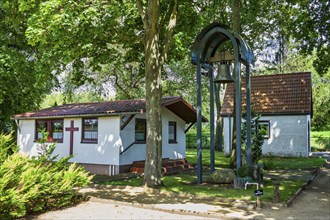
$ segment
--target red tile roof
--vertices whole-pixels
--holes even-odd
[[[123,100],[107,102],[82,103],[72,104],[66,104],[59,106],[55,106],[50,108],[14,115],[12,119],[22,119],[41,118],[64,117],[73,117],[91,115],[103,116],[112,115],[116,115],[126,113],[136,113],[145,112],[146,106],[145,99],[141,99],[137,100]],[[163,97],[161,103],[162,107],[166,107],[174,113],[180,117],[188,123],[196,121],[196,113],[195,109],[180,96],[173,97]],[[204,117],[204,121],[208,121]]]
[[[251,77],[251,108],[255,113],[272,114],[312,114],[312,97],[311,74],[310,72],[304,72],[302,73],[294,73],[270,75],[256,76]],[[234,83],[227,84],[224,100],[221,112],[221,115],[227,115],[232,113],[233,109],[233,92]],[[242,78],[242,111],[245,112],[245,107],[246,87],[245,78]]]

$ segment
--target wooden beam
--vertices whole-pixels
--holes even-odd
[[[185,133],[187,133],[190,129],[196,122],[192,122],[185,130]]]
[[[223,60],[222,56],[223,58],[223,56],[221,52],[216,52],[214,56],[209,58],[209,60],[207,60],[211,63],[213,62],[228,61],[234,60],[235,58],[234,54],[230,54],[232,53],[229,51],[225,51],[225,59]]]
[[[121,129],[122,131],[133,118],[134,118],[135,114],[134,114],[130,115],[130,116],[123,124],[122,126],[121,124]]]

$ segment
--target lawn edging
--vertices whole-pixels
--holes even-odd
[[[291,206],[292,205],[294,200],[298,197],[303,190],[305,190],[308,185],[310,185],[319,172],[320,170],[324,165],[323,165],[319,167],[314,170],[313,174],[309,180],[301,187],[297,190],[297,191],[288,201],[284,203],[284,207],[286,207],[286,208]]]
[[[314,170],[312,176],[305,182],[303,186],[300,187],[290,199],[285,202],[281,203],[264,202],[263,200],[262,205],[265,205],[269,207],[274,206],[281,208],[287,208],[291,206],[296,198],[300,195],[303,190],[305,190],[308,185],[310,185],[318,174],[321,168],[323,168],[327,162],[324,163],[324,164],[319,167],[315,169]]]

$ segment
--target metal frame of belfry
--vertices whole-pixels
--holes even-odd
[[[247,164],[252,166],[251,136],[250,85],[250,66],[254,61],[254,55],[248,44],[244,41],[240,35],[236,34],[226,26],[219,23],[212,23],[203,29],[196,38],[192,50],[192,57],[191,61],[197,68],[196,74],[197,78],[197,130],[197,183],[202,184],[202,102],[202,69],[208,71],[210,95],[210,169],[213,173],[215,166],[214,125],[214,62],[212,58],[214,57],[219,47],[230,40],[233,48],[233,54],[235,87],[235,104],[236,112],[235,116],[236,122],[236,168],[241,167],[241,94],[241,63],[245,65],[246,87],[246,109],[247,131]]]

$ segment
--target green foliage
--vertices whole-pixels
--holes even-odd
[[[20,113],[36,109],[37,108],[43,94],[49,91],[53,84],[51,71],[44,71],[48,64],[39,65],[39,61],[43,59],[39,57],[38,50],[29,45],[26,40],[25,33],[27,22],[26,18],[27,14],[21,12],[18,8],[18,1],[2,0],[0,4],[0,90],[0,133],[4,132],[9,133],[15,126],[14,121],[9,119],[13,114]]]
[[[49,133],[45,131],[45,129],[44,129],[42,130],[41,131],[42,137],[39,139],[38,144],[37,151],[38,149],[38,160],[41,164],[42,163],[49,161],[54,161],[57,157],[59,155],[53,156],[52,155],[56,147],[56,143],[53,143],[47,144],[48,138]]]
[[[318,132],[314,131],[311,132],[311,145],[312,151],[316,152],[317,151],[330,151],[330,130],[328,131],[322,131]]]
[[[249,175],[249,167],[246,165],[244,165],[240,167],[236,170],[236,175],[239,177],[248,177]]]
[[[0,165],[0,218],[5,218],[9,217],[14,218],[21,217],[29,213],[51,208],[61,207],[73,203],[77,198],[77,187],[81,187],[87,185],[92,177],[82,168],[74,164],[68,164],[69,157],[63,158],[56,162],[46,160],[53,151],[55,147],[49,147],[44,154],[37,158],[30,158],[19,153],[15,153],[7,157]],[[5,148],[0,147],[0,155],[8,155],[8,146],[11,146],[10,141],[6,141]],[[0,135],[0,140],[3,140],[3,135]]]
[[[330,71],[327,71],[329,72],[322,77],[318,77],[320,76],[314,74],[313,77],[313,109],[313,113],[312,124],[313,130],[319,131],[326,130],[330,130],[330,116],[329,118],[330,112]]]
[[[14,144],[12,136],[12,133],[6,135],[4,134],[0,134],[0,164],[2,164],[6,159],[8,157],[14,153],[15,153],[18,151],[18,147]]]
[[[267,170],[273,170],[275,167],[275,162],[274,164],[275,156],[271,153],[269,153],[267,157],[267,160],[263,160],[265,161],[265,166],[263,167]]]
[[[257,116],[253,111],[251,114],[251,142],[252,160],[253,164],[257,164],[261,157],[262,153],[262,146],[264,142],[264,131],[258,125],[260,117],[261,116]],[[247,155],[247,125],[246,120],[242,123],[241,135],[241,139],[242,143],[241,146],[242,152],[241,150],[242,155]]]

